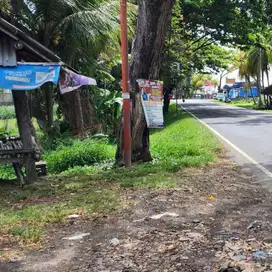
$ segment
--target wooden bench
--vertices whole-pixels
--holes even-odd
[[[3,136],[1,140],[0,138],[0,164],[3,164],[12,163],[14,169],[17,177],[21,185],[24,184],[24,174],[22,170],[23,167],[25,162],[25,158],[30,156],[34,158],[36,162],[36,169],[39,176],[43,176],[46,175],[46,163],[41,161],[40,162],[41,156],[41,152],[37,149],[24,149],[21,141],[19,137],[9,137],[3,138]]]

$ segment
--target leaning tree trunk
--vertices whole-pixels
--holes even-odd
[[[147,127],[141,102],[141,98],[136,81],[138,79],[158,79],[160,67],[160,62],[166,34],[170,20],[171,11],[175,0],[139,0],[139,6],[137,23],[136,36],[132,48],[130,68],[130,88],[132,100],[132,105],[131,114],[132,118],[131,122],[132,142],[132,162],[145,161],[151,160],[151,156],[149,148],[149,131]],[[116,163],[121,164],[123,161],[123,147],[122,143],[123,135],[123,130],[121,126],[116,157]]]
[[[25,91],[12,91],[16,115],[20,136],[21,139],[23,144],[23,148],[26,149],[34,150],[33,137],[34,137],[33,132],[33,128],[29,110],[28,99],[27,95]],[[37,181],[37,176],[34,156],[25,156],[26,180],[29,184],[30,183]]]

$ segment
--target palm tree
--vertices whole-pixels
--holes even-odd
[[[267,77],[268,83],[269,85],[269,65],[271,58],[271,47],[263,44],[256,44],[254,47],[250,48],[250,49],[244,56],[241,63],[240,62],[239,72],[240,76],[245,79],[249,86],[251,85],[250,78],[256,78],[257,80],[258,94],[259,98],[258,101],[258,105],[260,108],[263,104],[261,96],[261,92],[264,87],[264,80],[265,74]]]
[[[16,4],[16,14],[17,22],[29,32],[31,36],[48,48],[60,56],[63,61],[67,64],[82,72],[93,75],[95,69],[96,61],[102,52],[111,52],[119,50],[119,1],[113,0],[21,0],[13,0]],[[48,133],[51,129],[53,124],[53,86],[47,83],[43,88],[46,105],[47,127]],[[84,95],[84,99],[79,97],[81,93],[76,93],[65,95],[64,100],[70,99],[69,103],[75,108],[75,103],[70,102],[76,100],[89,101]],[[65,116],[70,116],[70,113],[64,113]],[[82,108],[89,108],[92,106],[88,105]],[[129,15],[133,15],[133,8]],[[61,108],[67,111],[67,107]],[[80,112],[80,107],[76,112]]]
[[[246,53],[242,52],[239,54],[238,61],[239,62],[238,64],[239,74],[240,78],[245,79],[246,83],[245,87],[246,91],[247,94],[248,92],[248,91],[252,90],[251,77],[252,75],[249,73],[248,68],[248,61]],[[252,96],[254,104],[256,104],[256,102],[254,96]]]

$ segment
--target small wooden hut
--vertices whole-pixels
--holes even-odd
[[[37,174],[35,162],[38,159],[37,154],[39,153],[33,140],[35,137],[35,131],[33,127],[30,115],[28,100],[25,89],[19,91],[12,91],[13,98],[18,126],[20,135],[20,139],[9,139],[5,142],[2,142],[2,149],[0,148],[0,163],[13,163],[17,176],[22,184],[23,180],[21,166],[24,165],[26,170],[26,182],[35,182],[37,179]],[[4,69],[10,67],[15,69],[19,63],[53,63],[61,63],[60,58],[48,49],[36,41],[28,35],[6,20],[0,15],[0,69]],[[0,88],[3,88],[0,81]]]

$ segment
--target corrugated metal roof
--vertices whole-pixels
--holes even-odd
[[[0,66],[14,66],[14,51],[16,55],[17,62],[49,62],[60,63],[66,66],[73,71],[78,73],[79,72],[61,61],[60,57],[55,54],[50,50],[32,38],[24,32],[15,26],[4,19],[0,11],[0,40],[2,42],[1,35],[6,35],[11,40],[8,42],[4,42],[0,43]],[[23,49],[16,49],[14,45],[16,41],[23,45]],[[11,45],[10,41],[14,41]]]
[[[38,42],[22,31],[15,26],[11,24],[5,20],[0,16],[0,35],[5,35],[9,37],[13,42],[18,41],[22,42],[23,48],[18,50],[17,49],[17,53],[18,61],[20,61],[26,57],[28,62],[61,62],[61,59],[50,50]],[[12,45],[4,43],[5,49],[5,57],[7,57],[7,54],[12,54],[12,48],[16,48]],[[7,44],[10,51],[7,52]],[[18,54],[20,54],[20,57],[18,57]]]
[[[17,62],[16,51],[14,45],[14,40],[12,39],[8,36],[4,34],[0,33],[0,66],[8,67],[12,67],[17,66]]]

